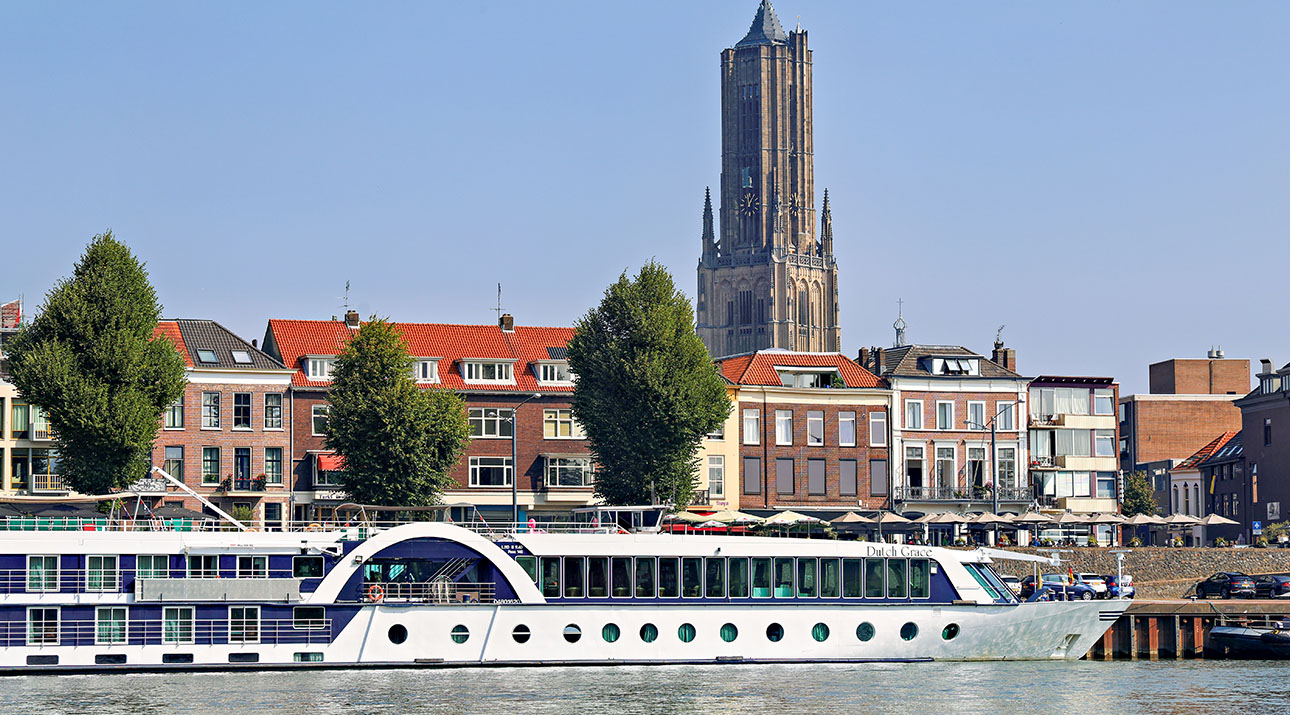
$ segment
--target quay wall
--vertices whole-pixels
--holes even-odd
[[[1190,548],[1139,547],[1126,550],[1123,571],[1133,577],[1137,597],[1148,599],[1175,599],[1187,597],[1197,582],[1219,571],[1237,571],[1249,574],[1276,573],[1290,573],[1290,549],[1222,548]],[[1117,555],[1106,548],[1068,548],[1061,555],[1064,570],[1067,565],[1077,572],[1116,573]],[[1033,564],[1028,562],[995,560],[995,568],[1002,573],[1022,577],[1033,574]],[[1013,547],[1004,550],[1048,556],[1052,551]]]

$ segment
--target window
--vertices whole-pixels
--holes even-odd
[[[995,406],[996,410],[996,415],[995,419],[996,431],[1011,431],[1016,430],[1015,402],[996,402]]]
[[[1102,457],[1113,457],[1116,455],[1115,448],[1115,430],[1095,430],[1095,456]]]
[[[852,447],[856,445],[856,413],[852,411],[843,411],[838,413],[838,442],[840,446]]]
[[[794,459],[777,458],[776,461],[776,492],[779,494],[788,494],[790,495],[795,493],[794,475]]]
[[[469,408],[469,419],[472,437],[491,437],[510,438],[512,434],[512,428],[513,410],[487,407]]]
[[[1087,457],[1092,456],[1092,430],[1076,429],[1071,430],[1061,429],[1055,431],[1056,456],[1068,456]]]
[[[792,410],[775,410],[776,432],[776,445],[791,446],[793,437]]]
[[[59,565],[57,556],[28,556],[27,563],[27,570],[26,591],[31,592],[57,592],[59,588]]]
[[[1094,415],[1114,415],[1113,393],[1112,389],[1093,389]]]
[[[306,361],[307,375],[310,380],[328,381],[332,379],[335,361],[334,358],[310,358]]]
[[[198,361],[201,363],[209,363],[211,364],[218,363],[218,358],[216,353],[214,350],[206,349],[197,349]]]
[[[324,569],[324,560],[322,556],[295,556],[293,559],[293,578],[318,578],[322,577]]]
[[[329,625],[325,617],[325,607],[317,606],[298,606],[293,608],[293,628],[301,630],[314,630],[325,629]]]
[[[27,609],[28,628],[27,637],[27,645],[57,645],[59,641],[59,609],[55,607],[36,607]]]
[[[283,449],[280,447],[266,447],[264,451],[264,461],[266,484],[283,484]]]
[[[880,599],[885,596],[885,575],[886,571],[884,560],[880,558],[865,558],[864,563],[864,576],[865,598],[875,598]]]
[[[884,411],[874,411],[869,413],[870,436],[869,441],[870,446],[874,447],[887,446],[887,413]]]
[[[922,489],[925,485],[924,446],[906,446],[905,454],[906,482],[905,486],[912,490]]]
[[[966,428],[974,430],[982,430],[987,428],[985,411],[986,403],[979,401],[969,401],[967,404],[967,421]]]
[[[186,557],[187,563],[187,572],[189,578],[219,578],[218,555],[195,555],[191,554]]]
[[[268,393],[264,395],[264,429],[271,430],[283,429],[283,395],[279,393]]]
[[[247,365],[252,364],[252,359],[250,354],[248,351],[240,350],[232,350],[231,353],[232,358],[235,364],[245,364]]]
[[[182,429],[184,426],[184,408],[183,395],[177,400],[169,406],[168,406],[164,414],[164,429]]]
[[[720,455],[708,455],[708,489],[710,498],[724,498],[724,456]]]
[[[330,405],[314,405],[311,412],[312,422],[312,434],[315,436],[322,436],[326,434]]]
[[[495,487],[510,486],[512,477],[512,463],[510,457],[469,457],[469,482],[471,487]]]
[[[220,393],[216,392],[202,392],[202,429],[220,429]]]
[[[655,560],[650,557],[637,557],[635,561],[635,597],[640,598],[654,598],[656,594],[655,567]]]
[[[192,644],[194,640],[194,607],[164,607],[163,612],[163,643],[174,644]]]
[[[467,382],[513,382],[513,367],[511,363],[503,362],[481,362],[473,361],[464,363],[465,372],[464,377]]]
[[[808,411],[807,416],[807,444],[810,446],[820,446],[824,445],[824,413],[821,411]]]
[[[984,447],[967,447],[967,460],[966,464],[968,484],[974,487],[982,487],[985,483],[985,463],[986,459]]]
[[[544,439],[585,439],[585,433],[579,423],[574,419],[572,409],[543,409]]]
[[[539,365],[539,380],[544,383],[572,383],[572,374],[567,364],[562,362],[560,363],[544,363]]]
[[[216,447],[202,447],[202,485],[217,485],[220,481],[220,448]]]
[[[923,404],[921,400],[906,400],[905,405],[905,420],[904,427],[907,429],[922,429],[923,425]]]
[[[760,443],[760,411],[757,409],[743,409],[743,432],[742,443],[748,445],[755,445]]]
[[[234,449],[234,479],[238,481],[245,482],[250,479],[251,449],[242,447],[238,447]]]
[[[268,578],[268,571],[267,556],[241,555],[237,557],[237,578]]]
[[[592,459],[588,457],[550,457],[546,459],[547,465],[546,482],[549,487],[584,487],[593,485],[594,477]]]
[[[1263,437],[1265,446],[1271,445],[1272,441],[1272,422],[1271,418],[1265,418],[1263,429]]]
[[[949,430],[954,428],[954,407],[953,402],[943,401],[936,402],[937,430]]]
[[[870,479],[870,496],[886,496],[888,493],[888,462],[884,459],[878,459],[869,461]]]
[[[996,470],[997,477],[995,487],[1001,489],[1014,489],[1019,486],[1017,475],[1017,447],[997,447],[996,452],[997,463]]]
[[[229,608],[229,626],[228,639],[229,643],[258,643],[260,630],[260,608],[256,606],[235,606]]]
[[[1115,472],[1098,472],[1096,475],[1096,494],[1097,498],[1115,498],[1116,476]],[[1199,495],[1196,502],[1199,504]]]
[[[942,490],[953,490],[957,485],[956,451],[954,447],[937,446],[935,451],[936,457],[936,486]]]
[[[421,383],[438,383],[439,379],[437,371],[437,360],[418,360],[413,363],[413,376],[416,382]]]
[[[858,492],[857,460],[844,459],[839,461],[839,496],[856,496]]]
[[[821,496],[826,494],[826,462],[822,459],[808,459],[808,495]]]
[[[234,393],[233,416],[233,429],[251,429],[251,393]]]
[[[122,644],[127,643],[127,607],[98,607],[96,611],[95,645]]]
[[[118,588],[118,557],[114,555],[107,556],[95,555],[89,555],[87,559],[86,581],[85,590],[91,592],[115,592]]]
[[[760,494],[761,475],[760,459],[755,457],[743,457],[742,484],[742,493],[748,495]]]
[[[136,578],[169,578],[168,555],[138,555],[136,562]]]
[[[184,481],[183,460],[183,446],[166,446],[164,449],[164,457],[163,470],[180,481]]]

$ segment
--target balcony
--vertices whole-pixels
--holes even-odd
[[[931,502],[991,502],[995,499],[992,491],[983,488],[963,487],[915,487],[895,486],[892,491],[893,498],[898,501]],[[1003,503],[1028,503],[1033,499],[1032,490],[1028,487],[1005,487],[998,490],[998,502]]]
[[[235,478],[229,477],[221,481],[215,491],[223,493],[227,495],[236,495],[243,494],[248,495],[266,493],[266,479],[262,477],[248,478]]]
[[[34,494],[66,494],[69,490],[65,485],[61,476],[56,474],[30,474],[31,484],[30,492]]]
[[[1030,419],[1030,428],[1037,428],[1100,429],[1113,430],[1117,425],[1115,415],[1036,414],[1031,414]]]
[[[1030,462],[1031,469],[1057,469],[1057,458],[1052,456],[1048,456],[1032,455]]]
[[[30,433],[31,435],[30,439],[34,441],[52,441],[56,437],[48,422],[38,422],[32,424]]]
[[[707,506],[711,504],[710,490],[706,489],[693,489],[691,495],[690,506]]]

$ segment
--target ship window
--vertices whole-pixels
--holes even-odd
[[[845,559],[843,562],[843,598],[860,598],[863,596],[861,559]]]
[[[58,665],[59,661],[59,656],[55,655],[28,655],[26,658],[26,665]]]
[[[570,643],[575,643],[580,640],[582,634],[580,627],[575,624],[568,624],[563,630],[563,636],[566,641]]]
[[[107,592],[116,591],[118,587],[118,556],[87,556],[86,591],[97,592]]]
[[[57,592],[59,588],[59,565],[57,556],[29,556],[26,583],[26,591],[31,592]]]
[[[616,624],[610,623],[602,627],[602,637],[606,642],[611,643],[615,642],[619,639],[621,632],[619,627]]]
[[[772,588],[771,558],[752,558],[753,580],[753,598],[767,598],[771,596]]]
[[[819,594],[821,598],[838,598],[840,589],[839,574],[839,561],[836,559],[821,559],[820,562]]]
[[[885,568],[883,559],[873,558],[865,559],[865,598],[883,598],[885,594],[885,587],[884,576]]]
[[[797,596],[800,598],[813,598],[816,596],[817,578],[817,564],[815,559],[811,558],[798,558],[798,585]]]
[[[194,655],[190,653],[162,653],[162,664],[190,664],[194,662]]]
[[[683,642],[688,643],[693,641],[696,635],[696,631],[695,626],[689,623],[683,623],[678,629],[678,638]]]
[[[99,654],[95,656],[95,665],[119,665],[127,663],[127,656],[124,654]]]
[[[747,598],[749,594],[748,569],[748,560],[743,558],[729,559],[729,598]]]
[[[456,625],[451,631],[451,638],[454,643],[461,644],[465,643],[469,638],[469,629],[464,625]]]
[[[857,639],[863,642],[867,642],[873,638],[875,633],[875,629],[871,623],[865,622],[859,625],[856,630]]]
[[[584,593],[584,559],[580,557],[564,557],[564,597],[582,597]]]
[[[560,573],[560,565],[559,558],[555,557],[542,557],[541,561],[542,581],[542,592],[544,597],[559,597],[560,593],[560,584],[559,579]]]
[[[724,642],[732,642],[738,637],[738,630],[734,623],[725,623],[720,630],[720,635]]]
[[[323,652],[297,652],[293,654],[293,662],[324,662]]]
[[[27,614],[28,625],[27,634],[27,645],[57,645],[59,641],[59,628],[60,612],[58,607],[37,607],[28,609]]]
[[[188,578],[219,578],[218,555],[187,555],[187,562]]]
[[[260,639],[260,606],[231,606],[229,610],[229,634],[228,638],[230,643],[257,643]]]
[[[821,622],[814,625],[812,629],[812,637],[818,642],[823,642],[827,640],[830,634],[830,630],[827,624]]]
[[[888,559],[887,564],[887,594],[889,598],[898,599],[903,599],[907,597],[907,570],[908,562],[904,559]]]
[[[328,628],[328,624],[325,618],[325,608],[320,606],[299,606],[293,608],[293,627],[296,629],[302,629],[315,630]]]
[[[165,607],[163,611],[163,630],[162,637],[163,643],[185,644],[194,643],[194,607]]]
[[[678,557],[660,557],[658,566],[659,586],[659,598],[675,598],[679,596],[678,569]]]
[[[391,643],[398,645],[404,643],[408,636],[407,628],[401,624],[395,624],[388,629],[387,635]]]
[[[794,559],[790,558],[775,558],[775,589],[774,596],[781,598],[793,598],[794,571]]]
[[[616,598],[625,598],[631,596],[632,577],[631,558],[615,557],[611,562],[612,595]]]
[[[169,578],[168,556],[164,555],[139,555],[136,559],[136,578]]]
[[[930,597],[930,574],[929,561],[925,559],[910,559],[909,571],[910,597],[922,599]]]
[[[650,643],[654,642],[658,636],[658,632],[657,627],[652,624],[646,623],[640,628],[640,637],[643,642]]]
[[[595,598],[604,598],[608,596],[608,575],[609,559],[605,557],[588,557],[587,596]]]
[[[705,595],[710,598],[722,598],[726,597],[725,588],[725,560],[718,557],[706,558],[705,567]]]
[[[228,656],[228,663],[259,663],[259,653],[230,653]]]
[[[530,640],[531,634],[530,629],[525,625],[520,624],[513,629],[512,636],[515,642],[522,644],[526,643]]]
[[[237,578],[268,578],[267,556],[237,556]]]
[[[946,625],[942,632],[942,638],[947,641],[954,639],[960,633],[960,625],[953,623]]]
[[[521,566],[535,585],[538,583],[537,558],[532,556],[518,556],[516,559],[517,563]]]
[[[687,598],[697,598],[702,596],[702,559],[695,557],[682,558],[682,574],[683,596]]]
[[[766,637],[772,642],[778,642],[784,637],[784,630],[781,624],[773,623],[766,628]]]
[[[98,607],[96,611],[96,620],[95,645],[123,644],[127,643],[127,607]]]
[[[919,629],[915,623],[912,622],[908,622],[903,625],[900,631],[900,635],[903,640],[910,641],[917,637]]]
[[[636,570],[635,578],[636,588],[636,598],[654,598],[656,594],[655,563],[654,559],[650,557],[638,557],[635,562]]]
[[[324,560],[322,556],[295,556],[293,559],[293,578],[318,578],[323,576],[324,566]]]

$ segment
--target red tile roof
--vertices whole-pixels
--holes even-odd
[[[154,339],[161,335],[168,337],[175,345],[178,351],[185,361],[186,366],[192,368],[193,364],[178,325],[176,321],[164,320],[166,321],[159,321],[154,333]]]
[[[848,388],[872,388],[885,386],[884,382],[851,359],[836,353],[800,353],[772,350],[720,360],[719,365],[723,375],[733,383],[742,385],[777,386],[782,384],[774,367],[835,367]]]
[[[548,348],[564,349],[573,334],[573,328],[516,326],[513,332],[503,332],[497,325],[468,325],[417,323],[394,323],[404,336],[409,352],[414,357],[439,358],[438,370],[441,386],[460,390],[547,392],[572,392],[572,385],[538,384],[533,362],[550,360]],[[355,331],[340,321],[292,320],[273,319],[269,321],[265,347],[276,346],[277,355],[287,366],[296,370],[292,384],[299,386],[326,387],[330,382],[307,379],[302,358],[309,355],[328,356],[339,354]],[[516,384],[465,384],[460,361],[469,358],[513,360]]]
[[[1220,449],[1240,433],[1236,431],[1230,431],[1224,433],[1210,442],[1185,460],[1173,468],[1174,470],[1195,468],[1201,462]]]

